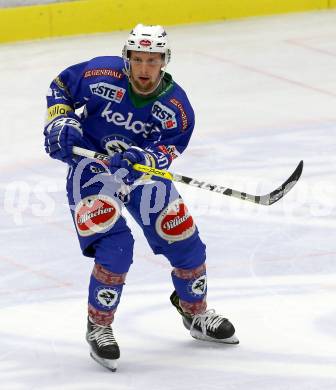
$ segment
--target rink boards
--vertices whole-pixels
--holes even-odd
[[[24,40],[113,31],[129,29],[137,23],[171,25],[204,22],[239,18],[253,16],[326,9],[336,7],[336,0],[234,0],[171,0],[165,3],[148,0],[82,0],[76,1],[9,8],[0,8],[0,42],[10,42]]]

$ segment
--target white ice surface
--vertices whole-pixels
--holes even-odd
[[[118,33],[2,45],[0,49],[0,198],[1,204],[0,215],[0,390],[68,390],[147,389],[336,390],[336,250],[335,236],[336,166],[336,12],[318,12],[173,28],[169,29],[173,50],[173,59],[169,70],[188,93],[197,115],[197,127],[186,153],[172,165],[172,170],[249,192],[265,193],[285,180],[302,158],[305,163],[304,173],[299,183],[284,199],[270,207],[259,206],[182,185],[178,186],[196,221],[208,251],[209,305],[230,318],[235,325],[241,342],[240,346],[226,346],[199,342],[190,338],[169,300],[172,289],[169,265],[163,257],[154,257],[136,225],[130,219],[129,224],[136,239],[134,263],[129,274],[114,325],[122,356],[117,373],[108,372],[91,360],[85,340],[87,287],[92,264],[81,255],[66,202],[64,187],[65,165],[46,157],[42,146],[45,94],[51,79],[67,66],[96,56],[119,53],[126,33]]]

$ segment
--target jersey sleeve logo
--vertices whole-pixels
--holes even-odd
[[[67,100],[67,99],[58,89],[50,88],[49,88],[47,92],[47,97],[50,97],[56,100]]]
[[[70,97],[71,95],[69,90],[65,83],[61,80],[60,76],[57,76],[53,81],[56,85],[59,88],[64,92],[65,92],[66,95]]]
[[[183,106],[181,102],[178,100],[174,98],[173,98],[169,100],[173,105],[177,107],[180,112],[182,119],[182,129],[183,131],[187,129],[188,127],[188,118],[185,111]]]
[[[47,111],[47,123],[48,123],[57,117],[60,116],[66,115],[68,112],[73,111],[72,107],[68,106],[70,105],[61,104],[57,104],[49,107]]]
[[[158,148],[160,150],[165,154],[168,154],[172,160],[176,159],[180,154],[176,148],[176,146],[174,145],[166,145],[168,146],[163,145],[159,145]]]
[[[102,82],[94,84],[90,84],[90,89],[92,94],[99,96],[106,100],[115,102],[120,103],[125,95],[126,91],[125,89],[108,83]]]

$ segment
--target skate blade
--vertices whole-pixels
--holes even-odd
[[[227,344],[239,344],[239,339],[234,335],[228,338],[222,339],[216,339],[208,336],[196,330],[192,330],[194,331],[190,332],[191,336],[196,339],[204,341],[208,341],[213,342]]]
[[[101,365],[111,371],[114,372],[117,370],[117,360],[107,359],[102,358],[98,356],[93,352],[91,350],[90,355],[92,358],[94,360]]]

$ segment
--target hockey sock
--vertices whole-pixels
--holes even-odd
[[[126,276],[126,273],[122,274],[117,274],[108,270],[99,264],[95,264],[92,272],[89,286],[88,309],[88,314],[91,321],[98,325],[107,326],[113,322],[115,312],[119,303]]]
[[[205,312],[207,306],[206,299],[207,286],[206,269],[205,263],[195,269],[188,269],[174,268],[172,272],[172,278],[175,289],[180,301],[180,305],[183,311],[188,314],[191,315],[199,314]]]

